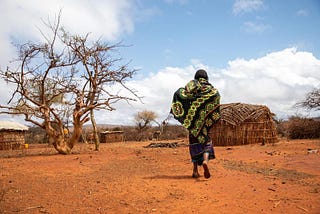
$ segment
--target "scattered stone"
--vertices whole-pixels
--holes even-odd
[[[308,149],[308,154],[317,154],[318,152],[318,150],[316,149]]]
[[[271,156],[276,155],[281,155],[281,152],[279,151],[273,151],[269,152],[265,151],[266,154]]]

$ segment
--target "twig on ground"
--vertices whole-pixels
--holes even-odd
[[[308,212],[308,210],[307,209],[300,206],[298,206],[296,207],[306,212]]]
[[[276,202],[274,204],[274,208],[275,208],[279,205],[281,201]]]
[[[43,206],[39,205],[38,206],[34,206],[25,208],[25,210],[27,210],[39,208],[45,208]]]

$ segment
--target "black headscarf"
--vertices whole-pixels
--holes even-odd
[[[195,75],[194,79],[199,80],[201,78],[208,80],[208,76],[206,71],[202,69],[199,69],[195,74]]]

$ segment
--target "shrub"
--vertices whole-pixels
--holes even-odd
[[[320,121],[319,121],[312,119],[295,116],[296,117],[291,117],[288,122],[287,127],[288,138],[293,139],[306,139],[319,138],[320,136]]]
[[[30,144],[44,144],[48,143],[48,137],[46,133],[42,128],[33,126],[35,127],[30,127],[28,131],[26,132],[25,139],[25,143]]]

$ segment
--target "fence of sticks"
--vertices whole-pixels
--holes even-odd
[[[269,108],[263,105],[255,105],[239,103],[231,103],[229,104],[222,104],[220,108],[221,108],[221,118],[211,129],[209,133],[215,146],[231,146],[235,145],[256,144],[263,144],[273,143],[277,142],[277,134],[275,125],[271,115],[273,115],[269,109]]]
[[[9,121],[0,121],[0,150],[7,150],[20,149],[21,147],[25,142],[25,133],[28,129],[29,128],[21,124]]]

